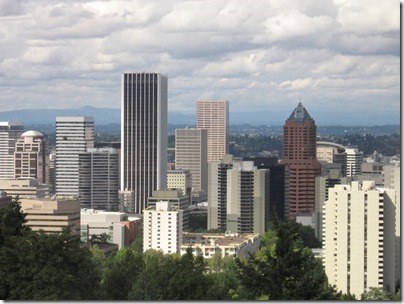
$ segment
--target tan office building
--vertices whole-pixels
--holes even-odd
[[[229,116],[229,110],[228,101],[222,100],[200,100],[196,102],[197,129],[204,129],[208,130],[208,163],[221,160],[225,154],[228,154],[228,138]]]
[[[176,151],[175,165],[177,169],[189,170],[191,174],[192,193],[194,193],[202,191],[207,193],[207,173],[208,169],[207,156],[207,130],[189,129],[176,129],[175,143]]]
[[[47,233],[59,233],[66,227],[70,227],[72,235],[80,235],[80,205],[78,199],[60,199],[56,200],[46,199],[20,199],[22,212],[26,214],[25,218],[27,222],[23,225],[30,227],[32,231],[38,231],[42,230]]]

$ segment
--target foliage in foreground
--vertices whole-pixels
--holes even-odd
[[[262,246],[258,252],[248,260],[227,256],[223,258],[218,254],[206,261],[202,256],[194,257],[190,250],[183,256],[176,254],[164,254],[160,251],[150,250],[143,254],[140,240],[135,241],[133,245],[122,249],[106,259],[97,246],[89,248],[80,243],[79,238],[70,236],[68,229],[59,234],[36,233],[24,228],[25,217],[18,202],[14,201],[12,205],[0,210],[0,298],[7,300],[174,300],[340,300],[350,300],[357,299],[352,295],[342,295],[329,285],[320,261],[314,257],[309,249],[303,245],[299,226],[289,222],[274,221],[271,225],[270,230],[262,236]],[[372,290],[362,295],[362,299],[400,299],[400,291],[396,295],[377,290]]]

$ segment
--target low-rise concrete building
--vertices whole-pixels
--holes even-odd
[[[33,231],[38,231],[42,230],[47,233],[60,233],[65,228],[69,227],[72,235],[79,235],[80,229],[80,205],[78,199],[59,199],[55,200],[51,199],[20,199],[22,212],[26,214],[25,218],[27,222],[23,224],[28,227]]]
[[[225,234],[211,233],[183,233],[183,242],[180,248],[180,253],[181,255],[185,254],[188,248],[192,248],[192,253],[196,256],[201,255],[205,258],[212,258],[217,253],[219,253],[221,257],[228,256],[233,256],[249,258],[249,254],[254,254],[259,249],[260,243],[259,233],[242,234],[227,232]]]
[[[116,212],[83,208],[81,211],[81,225],[80,229],[81,241],[86,242],[95,238],[99,238],[101,234],[105,234],[110,238],[106,241],[110,243],[117,244],[119,249],[130,244],[139,234],[141,222],[140,218],[135,220],[133,219],[129,220],[127,214],[122,212]]]
[[[35,198],[39,199],[44,198],[50,195],[50,185],[45,184],[41,184],[37,179],[33,178],[21,178],[17,179],[6,179],[0,180],[0,191],[5,191],[10,196],[14,198],[18,196],[20,198]]]

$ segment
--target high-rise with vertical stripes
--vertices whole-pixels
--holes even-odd
[[[147,206],[147,198],[152,195],[152,191],[166,188],[167,170],[167,76],[157,73],[126,73],[122,75],[121,84],[121,186],[120,194],[121,200],[121,210],[133,213],[141,213]]]
[[[208,163],[222,160],[223,156],[228,153],[228,143],[229,113],[229,108],[228,101],[222,100],[200,100],[196,102],[197,125],[197,129],[208,129]]]
[[[57,197],[70,196],[78,196],[79,192],[79,154],[87,151],[88,148],[93,148],[94,144],[94,117],[78,116],[76,117],[56,117],[56,148],[55,171],[55,188]]]
[[[0,179],[14,179],[14,160],[15,144],[23,132],[23,125],[18,122],[0,122]]]

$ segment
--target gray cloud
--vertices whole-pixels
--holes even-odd
[[[82,1],[30,0],[22,1],[0,0],[0,84],[1,90],[0,105],[3,110],[23,108],[62,107],[89,105],[108,107],[119,107],[120,94],[119,90],[120,74],[124,72],[151,71],[166,73],[169,77],[169,111],[195,112],[195,101],[200,98],[217,98],[230,100],[231,111],[267,110],[275,108],[289,112],[301,98],[307,108],[328,109],[336,103],[352,111],[366,105],[368,111],[378,112],[381,100],[391,108],[392,113],[397,112],[400,100],[399,74],[400,34],[399,4],[392,1],[334,0],[281,1],[275,0],[259,0],[233,1],[228,0],[186,1],[167,0],[153,1]]]

